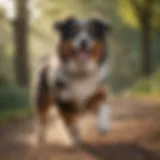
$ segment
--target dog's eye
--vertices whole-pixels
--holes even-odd
[[[77,24],[73,24],[71,28],[71,30],[73,34],[74,35],[78,34],[79,30],[80,32],[80,28]]]

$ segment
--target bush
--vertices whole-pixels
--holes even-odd
[[[150,94],[155,95],[160,95],[160,69],[157,70],[159,71],[157,71],[153,74],[149,77],[151,78],[144,78],[135,83],[135,84],[131,90],[131,93],[134,94],[145,94],[149,95],[147,94],[152,95]]]
[[[136,83],[133,88],[132,91],[132,92],[136,92],[135,93],[137,92],[144,93],[150,93],[152,88],[151,87],[150,82],[147,78],[143,78],[145,79],[140,80],[137,82]]]
[[[20,88],[12,86],[1,86],[0,89],[0,110],[4,108],[5,110],[5,108],[20,107],[24,107],[28,106],[27,89],[25,88]]]
[[[6,121],[9,120],[22,118],[27,116],[31,115],[31,112],[29,107],[28,98],[28,92],[26,88],[20,88],[13,86],[3,85],[5,86],[0,86],[0,122]]]

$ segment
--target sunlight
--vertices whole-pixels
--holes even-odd
[[[0,7],[4,7],[6,10],[7,17],[10,19],[13,19],[15,16],[15,12],[14,7],[13,0],[0,0]]]
[[[9,19],[14,19],[16,15],[15,6],[13,2],[13,0],[0,0],[0,7],[5,8],[7,16]],[[39,18],[41,14],[40,9],[38,9],[38,7],[36,5],[36,0],[29,0],[28,3],[28,8],[30,12],[31,16],[32,14],[31,19],[32,17],[31,22],[32,22],[38,18]]]

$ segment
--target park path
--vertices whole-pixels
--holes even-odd
[[[32,119],[15,120],[5,124],[0,124],[0,160],[160,160],[160,101],[158,100],[141,99],[130,97],[118,97],[112,99],[110,103],[112,112],[112,126],[110,132],[106,136],[100,137],[97,133],[95,127],[95,120],[93,116],[86,116],[81,118],[80,123],[81,131],[81,135],[83,140],[83,144],[78,148],[69,148],[67,145],[69,142],[66,136],[66,131],[62,130],[62,128],[59,128],[60,120],[58,116],[52,116],[48,128],[48,143],[42,146],[37,147],[35,143],[34,120]]]

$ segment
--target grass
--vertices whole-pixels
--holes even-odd
[[[145,77],[140,79],[140,80],[136,82],[132,88],[132,89],[129,90],[125,93],[127,94],[136,96],[140,96],[144,97],[147,96],[156,97],[160,97],[160,67],[158,70],[149,77]]]
[[[18,107],[14,108],[14,107],[9,109],[3,110],[1,110],[0,113],[0,123],[6,122],[8,121],[20,119],[24,118],[29,117],[33,114],[30,113],[32,113],[29,107]]]
[[[0,88],[0,122],[8,121],[10,120],[23,118],[31,115],[31,111],[29,107],[28,98],[28,90],[26,88],[22,88],[10,85],[1,85]]]

